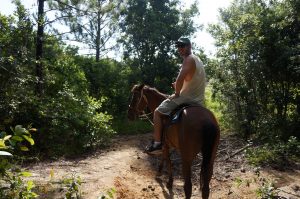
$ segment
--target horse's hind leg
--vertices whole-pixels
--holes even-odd
[[[207,167],[203,167],[202,165],[201,171],[200,178],[202,194],[202,199],[207,199],[209,198],[210,190],[209,186],[211,178],[212,178],[213,172],[213,162],[211,162]]]
[[[220,133],[218,129],[219,128],[212,126],[215,128],[210,128],[216,131],[209,131],[211,132],[210,136],[206,136],[205,142],[204,142],[202,154],[203,156],[201,171],[200,176],[200,184],[202,191],[202,198],[204,199],[208,199],[210,190],[209,186],[213,173],[213,169],[214,161],[216,156]]]
[[[172,164],[170,158],[169,146],[166,144],[164,144],[163,151],[163,156],[161,164],[159,168],[161,172],[163,166],[163,162],[166,161],[167,165],[166,163],[168,169],[168,173],[169,179],[167,183],[167,187],[168,189],[172,189],[173,185],[173,177]]]
[[[184,181],[184,188],[186,199],[190,199],[191,197],[192,190],[191,175],[191,161],[182,160],[182,166]]]

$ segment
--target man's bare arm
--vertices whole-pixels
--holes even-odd
[[[179,96],[180,91],[182,88],[184,81],[184,80],[188,81],[192,78],[196,68],[194,59],[192,57],[188,56],[184,61],[181,69],[177,77],[175,84],[175,94],[178,94]]]

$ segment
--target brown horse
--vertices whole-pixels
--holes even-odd
[[[170,158],[169,149],[172,147],[177,149],[182,159],[182,169],[184,180],[184,189],[186,198],[190,198],[192,193],[191,172],[192,161],[201,150],[203,158],[200,175],[200,185],[202,192],[202,199],[209,199],[209,185],[213,172],[213,166],[220,137],[220,130],[217,121],[212,113],[207,109],[201,106],[191,106],[183,110],[180,122],[170,125],[168,117],[164,120],[163,147],[163,158],[158,170],[161,172],[164,161],[167,161],[169,180],[166,186],[170,189],[172,188],[173,180],[172,168]],[[168,96],[158,91],[154,88],[144,85],[136,85],[131,89],[132,97],[128,112],[128,119],[133,120],[142,114],[145,108],[148,107],[152,112],[159,106],[162,101],[168,97]]]

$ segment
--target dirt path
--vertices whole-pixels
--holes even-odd
[[[115,139],[112,146],[109,150],[98,152],[90,156],[75,160],[60,160],[48,163],[44,162],[28,166],[28,169],[33,173],[32,180],[34,180],[41,198],[63,198],[65,191],[63,188],[62,180],[74,176],[80,176],[82,183],[80,187],[83,198],[90,199],[96,199],[106,194],[113,187],[116,191],[114,198],[130,199],[167,198],[184,198],[183,187],[183,180],[181,179],[180,164],[180,159],[176,152],[173,152],[171,158],[174,164],[174,184],[171,194],[165,186],[167,179],[166,175],[157,176],[157,170],[160,158],[150,157],[142,152],[144,145],[151,137],[150,133],[144,135],[126,136],[122,136]],[[296,168],[292,171],[278,171],[265,169],[261,170],[248,166],[245,161],[243,152],[237,154],[229,160],[225,160],[228,156],[243,147],[245,144],[232,137],[222,138],[217,159],[215,165],[215,169],[214,176],[211,182],[211,198],[216,199],[238,199],[245,198],[249,199],[258,198],[256,191],[259,188],[267,187],[269,181],[274,182],[280,196],[290,199],[300,198],[300,169]],[[199,187],[199,174],[200,156],[195,161],[193,167],[193,194],[192,198],[201,198]]]

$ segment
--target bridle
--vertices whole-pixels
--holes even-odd
[[[129,110],[132,110],[136,116],[137,116],[141,119],[147,119],[153,126],[153,123],[151,119],[149,118],[149,115],[153,114],[151,112],[146,114],[144,110],[140,110],[139,108],[140,102],[141,104],[142,98],[145,102],[145,107],[148,106],[148,100],[142,89],[141,92],[137,91],[133,91],[133,93],[138,93],[136,94],[140,95],[138,101],[135,105],[134,108],[130,103],[129,108]]]
[[[143,92],[140,93],[139,91],[135,91],[132,93],[136,93],[140,95],[140,96],[137,103],[136,102],[135,106],[132,106],[130,103],[129,107],[129,111],[130,110],[134,111],[135,114],[139,116],[140,114],[141,113],[145,111],[143,110],[139,110],[138,107],[141,102],[142,99],[144,99],[146,103],[147,106],[148,102],[148,101],[146,97],[143,93]]]

